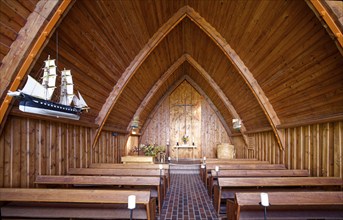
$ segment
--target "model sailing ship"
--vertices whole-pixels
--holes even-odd
[[[82,111],[90,109],[78,91],[78,98],[73,91],[73,84],[71,72],[70,70],[65,70],[61,71],[61,78],[60,99],[58,103],[51,101],[52,96],[56,87],[55,87],[57,75],[57,67],[54,59],[50,59],[50,55],[45,62],[45,66],[43,69],[42,83],[40,83],[28,74],[28,79],[23,89],[14,92],[10,91],[8,93],[9,96],[17,97],[20,99],[19,108],[22,111],[37,114],[66,118],[76,120],[78,120]]]

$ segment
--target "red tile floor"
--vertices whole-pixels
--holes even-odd
[[[213,207],[211,199],[209,197],[205,187],[200,178],[199,174],[171,174],[171,183],[170,188],[165,198],[163,206],[161,216],[157,218],[160,220],[177,220],[181,219],[188,220],[218,219]]]

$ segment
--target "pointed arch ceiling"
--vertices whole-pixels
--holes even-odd
[[[40,55],[30,74],[36,79],[43,60],[49,55],[58,54],[59,69],[68,68],[72,69],[76,89],[80,91],[92,109],[89,113],[82,115],[81,121],[99,126],[99,132],[103,129],[116,129],[125,132],[134,115],[140,112],[143,125],[166,91],[180,79],[187,78],[202,90],[211,101],[229,128],[231,119],[238,116],[243,120],[246,133],[273,129],[281,144],[284,139],[279,129],[308,123],[343,119],[343,92],[342,88],[343,76],[343,59],[333,40],[305,2],[277,0],[273,1],[199,1],[195,0],[165,1],[161,0],[103,1],[84,0],[75,2]],[[160,78],[174,65],[178,67],[171,71],[168,77]],[[177,60],[184,56],[190,57],[179,65]],[[11,114],[19,114],[13,109]],[[202,73],[207,73],[206,78]]]
[[[124,90],[127,90],[127,84],[136,73],[139,68],[141,68],[141,64],[145,61],[150,54],[160,43],[179,23],[183,21],[185,17],[189,18],[202,30],[212,39],[230,60],[233,65],[240,74],[252,92],[259,103],[269,121],[279,143],[281,148],[283,148],[284,137],[282,132],[276,129],[276,126],[280,124],[279,119],[269,101],[251,73],[236,53],[214,28],[208,23],[197,13],[193,9],[188,6],[184,6],[167,21],[156,33],[149,41],[135,58],[135,59],[126,70],[118,81],[117,86],[112,91],[106,103],[102,108],[95,122],[100,125],[95,140],[97,138],[108,117],[117,101],[120,102],[120,97],[125,102],[134,96],[123,96],[119,97]],[[135,83],[133,89],[137,89],[139,83]],[[129,109],[136,109],[138,106],[129,106]],[[156,78],[151,78],[150,82],[156,82]],[[123,105],[118,104],[118,108],[123,109]],[[154,73],[162,73],[161,69],[160,69]],[[140,100],[135,100],[131,103],[136,103]],[[247,144],[247,137],[245,136],[245,140]],[[233,111],[231,107],[231,113],[237,111]],[[235,116],[238,116],[237,112],[235,114]],[[243,125],[243,130],[246,130]],[[183,33],[180,30],[179,33]],[[161,77],[159,74],[157,77]],[[141,82],[139,79],[137,82]]]

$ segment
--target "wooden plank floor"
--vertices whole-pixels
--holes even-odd
[[[202,182],[200,178],[199,174],[171,174],[171,185],[164,202],[161,215],[158,219],[162,220],[193,219],[197,219],[201,220],[206,219],[218,219],[213,207],[212,203]]]

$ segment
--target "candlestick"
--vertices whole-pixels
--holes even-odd
[[[159,164],[159,169],[162,170],[163,169],[163,165],[161,164]]]
[[[219,172],[219,166],[215,166],[215,171],[218,172]]]
[[[129,195],[128,198],[128,209],[135,209],[136,205],[136,196],[134,195]]]
[[[260,194],[261,198],[261,205],[264,206],[269,206],[269,201],[268,194],[266,193],[262,193]]]

